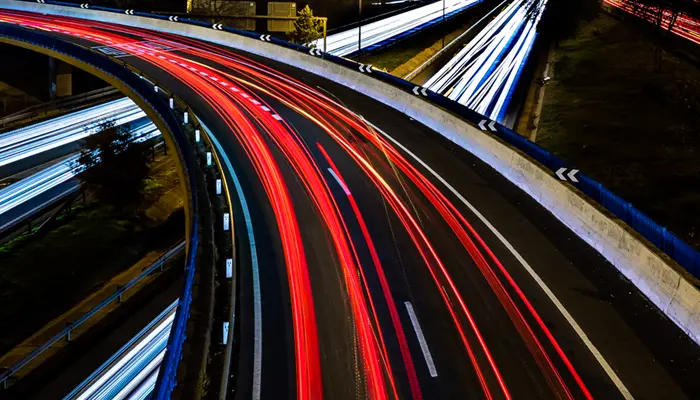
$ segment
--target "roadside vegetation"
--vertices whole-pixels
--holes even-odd
[[[120,272],[130,267],[151,251],[168,249],[184,237],[183,199],[176,169],[176,157],[159,155],[152,159],[151,144],[136,145],[131,149],[123,143],[124,131],[109,127],[87,141],[82,161],[87,165],[95,161],[88,154],[98,148],[104,150],[104,163],[99,162],[83,176],[86,192],[85,201],[79,201],[53,222],[51,231],[26,234],[0,246],[0,303],[8,306],[0,307],[0,353],[3,353],[99,288]]]
[[[287,37],[290,42],[298,44],[304,44],[312,42],[323,37],[323,22],[319,18],[314,16],[312,9],[307,5],[296,13],[298,18],[294,23],[294,29],[287,33]],[[310,47],[315,48],[315,44],[311,44]]]
[[[594,178],[694,246],[700,248],[700,122],[700,68],[685,56],[682,48],[661,36],[665,32],[653,31],[653,26],[639,21],[621,20],[601,11],[594,19],[583,22],[571,38],[561,37],[551,56],[553,64],[552,80],[547,83],[537,139],[538,143]]]

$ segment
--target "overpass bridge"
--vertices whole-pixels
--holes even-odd
[[[180,156],[189,200],[188,258],[184,284],[153,398],[199,398],[205,393],[222,398],[474,398],[551,397],[578,398],[693,397],[696,379],[680,376],[671,361],[698,355],[700,295],[694,287],[695,258],[681,258],[682,251],[662,253],[641,230],[636,232],[590,198],[595,182],[502,126],[439,95],[366,66],[263,36],[185,19],[97,7],[2,0],[0,4],[0,40],[44,52],[96,74],[126,93],[145,111]]]

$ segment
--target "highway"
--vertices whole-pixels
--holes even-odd
[[[177,305],[177,300],[171,304],[109,359],[96,370],[70,393],[63,400],[119,400],[123,399],[142,400],[148,398],[154,387],[160,365],[164,355],[168,337],[171,329]]]
[[[43,209],[57,200],[77,191],[80,186],[75,176],[80,172],[79,157],[78,152],[66,155],[58,154],[58,161],[20,180],[0,189],[0,232],[20,222],[29,216]],[[110,104],[94,107],[89,120],[71,120],[72,125],[63,125],[62,118],[4,134],[0,136],[0,140],[5,139],[9,142],[15,138],[14,142],[0,149],[0,158],[11,159],[16,162],[33,157],[81,139],[97,131],[100,121],[113,121],[118,125],[130,122],[136,116],[141,120],[146,116],[128,99],[120,100],[132,109],[115,111],[110,109]],[[140,126],[132,128],[131,134],[138,141],[144,141],[161,135],[155,125],[147,121],[139,121]],[[61,128],[53,129],[43,124],[56,124]],[[27,132],[24,140],[17,140],[23,132]]]
[[[423,85],[428,88],[495,120],[502,122],[506,115],[510,98],[536,38],[536,29],[546,5],[547,0],[515,0],[483,29],[461,50]]]
[[[101,125],[108,122],[118,126],[145,118],[145,113],[138,108],[130,99],[123,98],[100,105],[95,106],[60,117],[8,132],[0,134],[0,166],[4,167],[10,164],[77,141],[86,137],[97,131]],[[2,171],[9,171],[6,167]],[[7,176],[3,173],[2,177]]]
[[[444,1],[440,0],[411,10],[370,23],[364,24],[359,28],[353,28],[329,35],[326,39],[326,52],[338,56],[346,56],[357,52],[360,46],[365,49],[428,23],[442,18],[444,5],[444,14],[448,16],[453,13],[459,12],[477,4],[482,0],[448,0]],[[316,48],[324,50],[324,40],[320,39],[314,42]],[[361,32],[361,43],[358,39]]]
[[[361,94],[277,62],[262,59],[189,38],[112,24],[3,10],[0,22],[29,26],[83,46],[112,46],[129,55],[121,58],[146,73],[187,101],[214,137],[227,166],[228,188],[240,187],[247,200],[243,206],[237,192],[228,193],[248,220],[235,220],[240,291],[238,320],[242,331],[235,392],[237,398],[415,398],[698,398],[697,367],[688,361],[700,357],[699,348],[658,312],[608,263],[525,194],[467,152],[449,144],[440,135]]]
[[[700,44],[700,21],[681,13],[677,16],[671,31],[675,34],[696,44]],[[637,11],[630,5],[618,0],[604,0],[604,3],[610,6],[618,8],[635,15],[648,21],[653,23],[657,17],[656,11],[652,8],[648,8],[642,5],[638,5]],[[661,23],[662,28],[668,30],[669,24],[674,18],[671,12],[665,11],[662,18]]]

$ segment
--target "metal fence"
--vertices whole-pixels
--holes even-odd
[[[0,383],[3,389],[7,388],[10,377],[28,364],[45,351],[58,342],[62,340],[71,341],[71,332],[90,319],[107,306],[116,301],[121,301],[124,294],[126,292],[159,268],[162,273],[163,266],[166,262],[185,248],[185,242],[183,241],[176,246],[169,250],[140,274],[90,310],[77,320],[71,323],[43,344],[37,348],[28,355],[1,374],[0,375]]]

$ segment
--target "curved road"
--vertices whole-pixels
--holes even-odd
[[[244,220],[236,219],[241,297],[239,319],[242,330],[236,392],[239,398],[427,398],[697,398],[700,350],[596,253],[539,206],[480,161],[409,118],[358,93],[280,63],[179,36],[104,23],[2,11],[0,22],[22,24],[85,46],[118,48],[125,60],[160,81],[187,102],[212,133],[239,179],[247,201],[255,247],[248,246]],[[226,178],[234,200],[236,183],[230,173]]]

